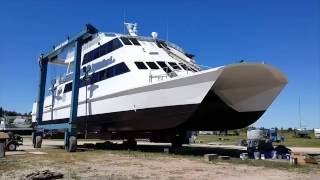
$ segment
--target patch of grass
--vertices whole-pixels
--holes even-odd
[[[320,147],[320,139],[315,138],[313,133],[309,133],[310,138],[298,138],[293,136],[293,132],[283,131],[279,131],[279,134],[283,136],[285,140],[283,141],[285,142],[278,143],[274,143],[274,145],[284,145],[290,147]],[[207,135],[200,135],[196,138],[204,143],[215,142],[220,142],[225,145],[234,145],[239,143],[241,139],[246,139],[246,132],[240,132],[239,136],[227,136]],[[228,139],[223,141],[219,140],[219,138]]]
[[[316,139],[314,136],[314,133],[311,133],[309,134],[310,138],[298,138],[293,136],[293,132],[282,131],[278,132],[284,137],[285,137],[285,141],[280,143],[273,143],[276,145],[282,144],[283,145],[291,147],[320,147],[320,139]]]
[[[17,169],[22,168],[22,165],[15,159],[11,160],[13,159],[4,158],[6,159],[0,159],[0,174],[4,173],[4,172],[13,170]]]
[[[240,133],[239,136],[226,136],[210,135],[198,135],[197,140],[199,140],[203,142],[203,143],[218,142],[222,143],[226,145],[235,145],[239,143],[241,139],[246,139],[246,134],[244,133]],[[223,139],[225,140],[220,140],[220,138]]]

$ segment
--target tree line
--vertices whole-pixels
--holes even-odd
[[[27,113],[22,113],[14,111],[6,110],[4,108],[0,107],[0,117],[7,116],[31,116],[31,112]]]

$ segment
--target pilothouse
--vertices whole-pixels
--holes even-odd
[[[137,24],[125,23],[128,34],[97,32],[81,46],[81,66],[78,101],[77,126],[81,132],[94,132],[100,134],[112,133],[127,139],[147,136],[151,141],[168,141],[177,144],[182,144],[188,131],[211,130],[225,130],[243,128],[253,123],[259,119],[278,95],[287,83],[287,79],[280,71],[269,65],[256,63],[240,63],[211,68],[204,68],[196,63],[193,55],[188,53],[173,43],[159,39],[157,32],[152,32],[150,37],[139,36]],[[72,79],[74,60],[74,51],[70,50],[64,59],[57,56],[50,62],[68,66],[66,74],[57,78],[50,89],[51,94],[45,97],[42,118],[44,123],[65,123],[69,121],[72,92]],[[34,103],[32,113],[34,122],[36,119],[37,103]]]

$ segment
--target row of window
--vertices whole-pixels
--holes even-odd
[[[135,63],[138,69],[148,69],[148,66],[151,69],[158,69],[160,68],[156,65],[158,64],[165,72],[169,73],[173,72],[172,71],[171,67],[172,68],[176,70],[181,70],[181,66],[184,70],[191,70],[195,72],[197,72],[198,71],[194,69],[189,67],[189,69],[186,64],[181,63],[180,62],[178,66],[178,64],[174,62],[169,62],[167,63],[171,66],[170,67],[163,61],[151,62],[146,62],[147,65],[144,64],[146,63],[139,61]]]
[[[168,49],[168,47],[166,43],[164,42],[166,41],[161,41],[157,40],[156,43],[159,48],[164,48]]]
[[[115,50],[123,46],[121,42],[122,41],[124,45],[136,45],[141,46],[137,39],[133,38],[120,37],[121,41],[118,38],[116,38],[93,50],[85,54],[83,58],[82,65],[83,65],[94,60]]]
[[[119,39],[117,38],[114,39],[104,44],[89,52],[84,55],[82,65],[83,65],[94,60],[95,59],[107,54],[123,46]]]
[[[133,38],[120,37],[120,38],[125,45],[136,45],[141,46],[141,45],[138,41],[137,39]]]
[[[100,71],[91,74],[87,81],[84,80],[84,78],[81,78],[80,81],[79,88],[83,87],[87,85],[93,84],[97,82],[102,81],[109,78],[123,74],[130,71],[129,69],[124,62],[118,64]],[[64,93],[66,93],[72,90],[72,82],[70,82],[66,84],[64,89]]]

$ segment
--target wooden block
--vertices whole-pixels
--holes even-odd
[[[299,153],[294,153],[293,158],[296,158],[297,159],[297,163],[301,165],[302,165],[306,164],[305,159],[306,158],[305,155],[303,155]]]
[[[8,139],[9,137],[7,133],[0,132],[0,139]]]
[[[218,155],[216,154],[205,154],[204,156],[204,160],[207,161],[213,161],[213,160],[218,158]]]
[[[293,165],[297,165],[298,161],[299,160],[295,157],[291,157],[290,160],[290,164]]]

